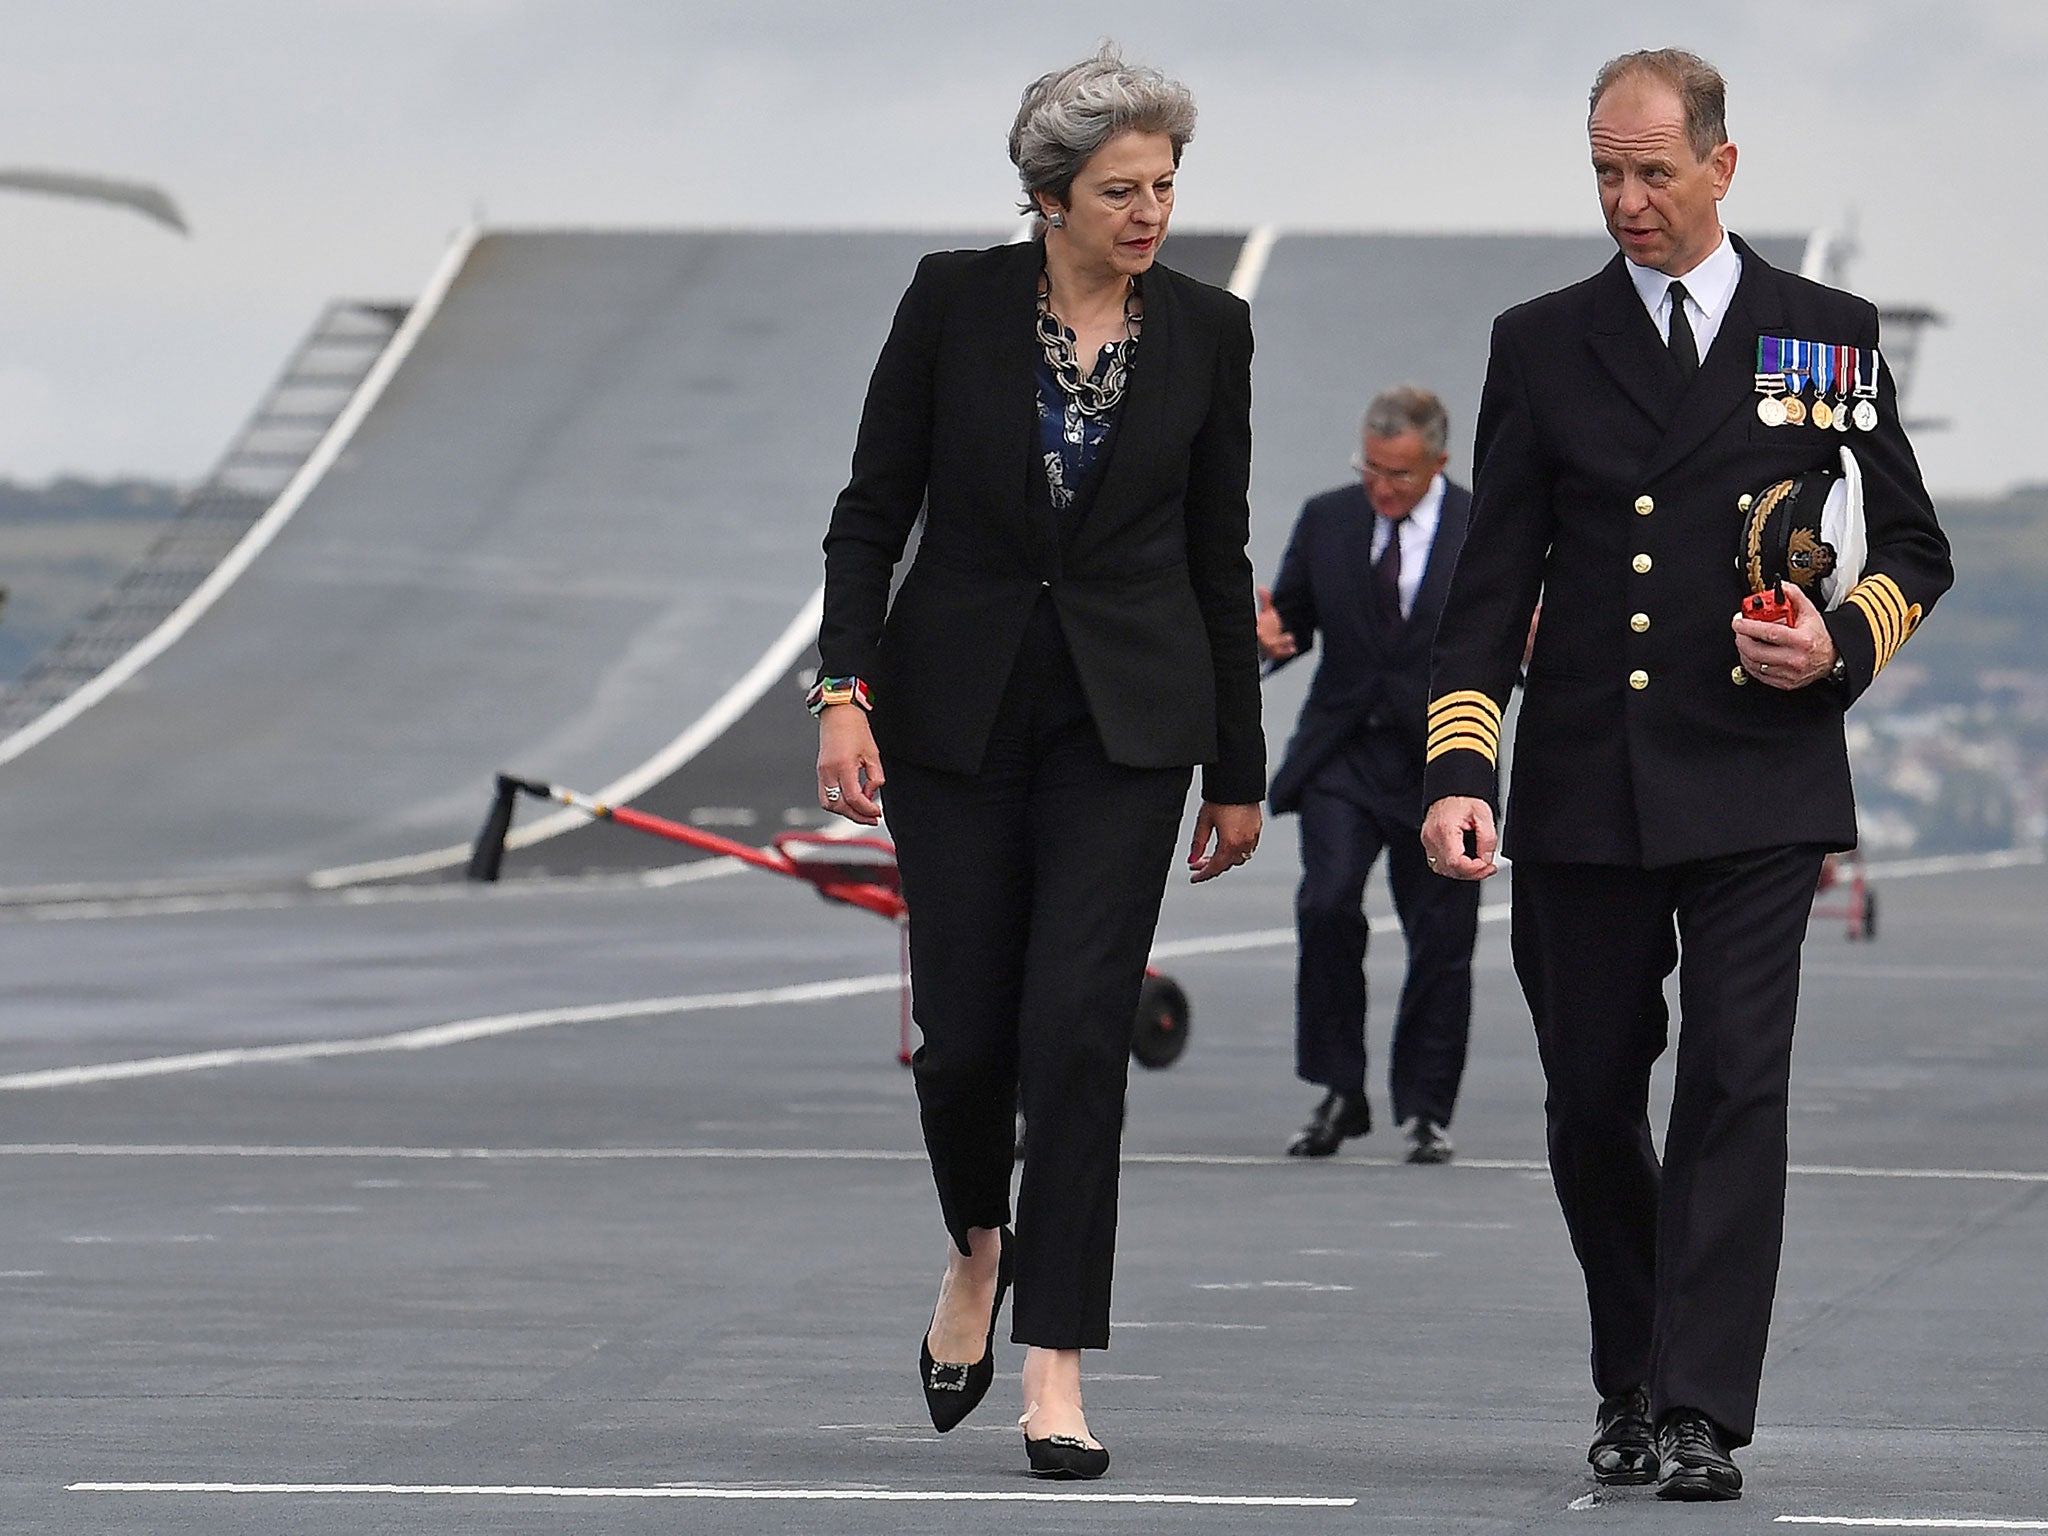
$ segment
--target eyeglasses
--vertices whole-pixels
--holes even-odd
[[[1392,470],[1373,464],[1360,453],[1354,453],[1350,461],[1352,471],[1367,478],[1394,485],[1412,485],[1423,482],[1427,477],[1424,472],[1412,469]]]

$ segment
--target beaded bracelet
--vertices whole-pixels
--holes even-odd
[[[807,695],[805,702],[809,712],[816,716],[827,706],[852,703],[866,712],[871,712],[872,707],[869,685],[859,677],[821,677]]]

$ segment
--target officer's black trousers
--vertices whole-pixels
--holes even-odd
[[[981,772],[959,775],[885,758],[885,803],[908,904],[914,1015],[924,1038],[913,1062],[925,1136],[946,1228],[964,1253],[968,1228],[1010,1224],[1015,1111],[1021,1101],[1029,1133],[1016,1204],[1014,1341],[1048,1348],[1103,1348],[1108,1342],[1121,1138],[1132,1022],[1190,780],[1189,768],[1129,768],[1107,760],[1048,602],[1031,624]]]
[[[1603,1397],[1644,1384],[1657,1414],[1681,1405],[1703,1411],[1739,1446],[1751,1438],[1781,1248],[1787,1155],[1787,1101],[1801,946],[1823,854],[1818,848],[1792,846],[1660,869],[1518,861],[1513,864],[1513,958],[1534,1018],[1545,1075],[1549,1152],[1554,1181],[1589,1294],[1594,1384]],[[1652,1141],[1647,1107],[1652,1066],[1668,1042],[1663,980],[1678,968],[1680,1023],[1674,1094],[1661,1168]]]
[[[1407,944],[1408,963],[1390,1043],[1389,1076],[1393,1114],[1398,1122],[1419,1114],[1444,1127],[1451,1122],[1467,1055],[1472,995],[1471,965],[1481,892],[1476,884],[1441,877],[1428,869],[1417,829],[1378,813],[1353,792],[1341,770],[1303,789],[1299,807],[1303,878],[1297,892],[1297,1075],[1305,1081],[1350,1094],[1363,1095],[1367,1067],[1365,958],[1370,931],[1362,906],[1368,877],[1383,848],[1387,854],[1390,889]]]

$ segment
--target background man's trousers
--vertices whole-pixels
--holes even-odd
[[[1395,1121],[1420,1115],[1446,1127],[1451,1121],[1466,1059],[1472,998],[1471,957],[1476,937],[1480,890],[1477,884],[1443,878],[1428,869],[1416,826],[1403,825],[1371,807],[1368,796],[1356,793],[1342,765],[1333,765],[1301,794],[1299,809],[1303,879],[1297,894],[1297,1073],[1303,1080],[1348,1094],[1363,1095],[1367,1064],[1365,960],[1369,931],[1363,908],[1365,886],[1373,865],[1384,848],[1395,907],[1408,943],[1408,964],[1391,1038],[1389,1075]]]

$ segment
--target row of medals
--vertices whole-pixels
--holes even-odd
[[[1871,431],[1878,422],[1878,411],[1871,399],[1857,399],[1852,406],[1846,398],[1831,402],[1824,397],[1815,399],[1810,406],[1797,394],[1767,394],[1758,400],[1757,415],[1766,426],[1803,425],[1809,417],[1816,428],[1846,431],[1852,426],[1859,431]]]

